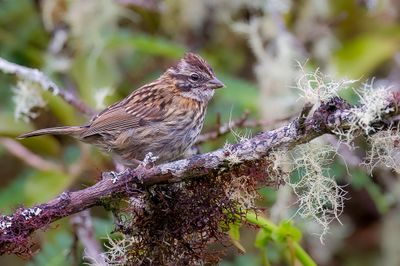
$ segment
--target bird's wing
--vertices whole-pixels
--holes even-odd
[[[98,134],[110,133],[114,131],[121,131],[133,128],[145,126],[150,123],[154,123],[162,121],[166,118],[168,112],[165,111],[166,105],[171,104],[173,99],[160,90],[157,90],[150,84],[137,90],[123,100],[114,104],[103,111],[93,118],[89,123],[86,130],[81,134],[81,138],[83,138]]]

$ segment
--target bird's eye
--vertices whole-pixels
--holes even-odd
[[[197,81],[201,78],[200,77],[197,73],[192,73],[190,76],[190,80],[193,81]]]

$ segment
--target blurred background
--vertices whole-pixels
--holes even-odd
[[[301,65],[308,71],[319,70],[335,79],[358,79],[360,84],[374,78],[377,85],[398,86],[400,79],[400,1],[394,0],[255,0],[189,0],[24,0],[14,1],[0,0],[0,57],[18,64],[40,69],[63,88],[72,92],[93,108],[99,110],[129,94],[132,90],[156,78],[187,51],[194,51],[204,56],[227,87],[217,92],[209,108],[204,132],[214,130],[219,124],[238,119],[247,111],[251,120],[262,121],[265,127],[235,129],[234,133],[200,145],[199,150],[203,152],[222,147],[225,142],[234,142],[241,136],[251,136],[262,130],[274,128],[286,122],[302,109],[296,84],[303,71]],[[81,189],[99,180],[101,171],[114,169],[109,157],[95,149],[68,138],[47,136],[19,141],[14,140],[17,135],[37,128],[84,123],[88,119],[57,97],[26,81],[17,81],[15,76],[0,73],[0,212],[6,214],[22,204],[28,206],[47,201],[63,191]],[[289,187],[260,188],[260,205],[272,221],[278,224],[283,219],[293,218],[295,228],[302,232],[302,245],[319,265],[400,265],[400,205],[400,183],[397,175],[388,169],[376,169],[371,175],[359,166],[368,144],[362,139],[355,139],[356,151],[345,150],[348,171],[340,160],[332,165],[332,174],[348,193],[341,219],[343,225],[333,221],[322,245],[317,234],[319,226],[311,220],[302,220],[296,216],[296,198]],[[74,229],[68,218],[55,223],[47,231],[36,233],[37,251],[31,259],[24,260],[15,256],[0,256],[0,265],[82,265],[82,247],[77,243]],[[255,244],[257,229],[242,227],[240,242],[246,252],[232,248],[224,255],[221,265],[268,265],[265,259],[272,265],[291,265],[282,243]],[[102,242],[113,229],[112,216],[101,208],[92,211],[97,239]],[[342,94],[350,103],[356,100],[351,90]],[[31,156],[38,156],[39,164],[29,163]],[[327,136],[324,141],[334,144],[338,140]]]

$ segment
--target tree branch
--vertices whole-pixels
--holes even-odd
[[[272,121],[264,120],[248,120],[250,112],[246,111],[240,118],[221,125],[217,123],[217,128],[209,132],[204,133],[199,136],[196,141],[196,145],[204,143],[208,141],[217,139],[231,132],[235,129],[240,128],[250,128],[270,126],[280,122],[286,121],[295,116],[289,116],[284,118],[278,119]]]
[[[91,215],[88,209],[77,214],[72,217],[71,222],[76,232],[78,238],[84,247],[84,252],[87,259],[92,265],[103,266],[107,265],[104,259],[101,255],[102,251],[101,247],[97,240],[95,236]]]
[[[93,115],[94,111],[78,98],[74,95],[68,91],[64,90],[60,88],[51,80],[39,70],[22,66],[8,61],[0,57],[0,69],[5,73],[14,74],[21,78],[38,84],[44,89],[49,91],[55,95],[57,95],[80,112],[89,115]]]
[[[250,165],[266,157],[271,151],[284,148],[289,149],[295,146],[309,141],[317,137],[338,129],[344,130],[348,129],[355,113],[350,105],[340,98],[333,98],[329,102],[323,103],[311,114],[307,117],[298,118],[287,125],[274,130],[260,133],[254,137],[215,151],[168,163],[155,166],[149,169],[141,167],[136,169],[129,169],[117,175],[118,178],[111,178],[111,173],[105,173],[102,180],[90,187],[75,192],[65,192],[49,202],[29,208],[20,207],[13,214],[0,216],[0,254],[9,253],[26,253],[27,247],[23,245],[34,231],[45,228],[50,224],[62,218],[82,211],[97,205],[103,205],[104,199],[111,198],[116,199],[134,195],[135,190],[144,186],[150,186],[156,184],[178,182],[189,179],[197,178],[232,170],[236,166],[229,160],[233,154],[237,165]],[[390,95],[389,104],[385,110],[386,117],[392,117],[399,114],[399,109],[400,93]],[[275,184],[272,180],[271,185]]]
[[[47,161],[41,157],[33,153],[28,149],[18,142],[10,138],[0,137],[0,143],[7,151],[26,163],[28,165],[39,170],[44,171],[60,171],[61,167],[55,163],[51,162],[52,161]]]

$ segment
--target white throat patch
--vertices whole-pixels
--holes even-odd
[[[213,96],[215,91],[212,89],[207,88],[203,89],[202,88],[198,89],[194,88],[189,91],[185,92],[181,92],[182,96],[196,100],[202,102],[207,103]]]

